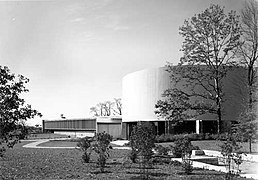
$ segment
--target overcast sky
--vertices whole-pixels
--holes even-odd
[[[41,119],[58,119],[62,113],[68,118],[77,118],[90,117],[89,108],[102,101],[122,97],[122,79],[126,74],[143,69],[164,66],[167,61],[177,64],[181,55],[180,48],[183,40],[178,33],[179,28],[185,20],[202,11],[212,3],[225,6],[226,10],[240,10],[244,1],[242,0],[123,0],[75,0],[63,1],[57,0],[55,1],[18,1],[0,2],[0,65],[7,65],[13,73],[25,75],[31,81],[27,85],[30,91],[25,95],[26,101],[43,114],[43,117],[28,121],[29,124],[41,123]]]

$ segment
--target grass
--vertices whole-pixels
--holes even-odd
[[[29,140],[40,139],[48,139],[63,138],[68,138],[68,135],[57,134],[51,133],[42,133],[40,134],[30,134],[28,137]]]
[[[221,146],[223,142],[214,140],[205,140],[201,141],[192,141],[193,146],[197,146],[201,149],[209,150],[213,150],[220,151],[220,144]],[[41,144],[38,146],[53,147],[76,147],[77,142],[72,141],[68,140],[51,140],[47,142]],[[249,153],[249,144],[247,143],[240,143],[242,147],[241,150],[242,152]],[[254,153],[258,153],[258,145],[257,143],[253,143],[252,146],[252,152]],[[167,142],[165,143],[157,143],[164,146],[174,145],[173,144],[172,142]],[[116,146],[118,145],[113,145]]]
[[[39,149],[23,148],[22,146],[29,142],[25,141],[14,146],[14,149],[8,149],[4,157],[0,160],[1,164],[0,171],[0,179],[66,179],[125,179],[140,179],[140,171],[139,164],[128,163],[122,164],[123,158],[127,156],[128,150],[111,150],[110,154],[110,158],[105,169],[106,173],[100,173],[96,163],[97,158],[96,154],[92,154],[91,162],[87,164],[83,163],[81,159],[82,152],[75,149]],[[223,173],[199,169],[195,169],[192,175],[185,175],[181,167],[181,166],[162,164],[155,164],[152,169],[149,169],[150,179],[164,179],[187,180],[189,179],[196,180],[200,179],[205,180],[217,180],[225,178]],[[240,180],[245,178],[236,178]]]

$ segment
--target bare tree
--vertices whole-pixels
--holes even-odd
[[[120,115],[122,115],[122,105],[121,98],[114,98],[115,103],[114,101],[115,105],[116,108],[113,109],[114,113]]]
[[[117,114],[121,115],[122,113],[122,107],[121,98],[114,98],[115,102],[111,101],[107,101],[98,103],[97,105],[90,108],[90,112],[93,113],[94,116],[109,116]]]
[[[249,112],[253,111],[253,106],[256,100],[255,97],[255,93],[257,86],[257,65],[256,65],[258,57],[258,5],[257,1],[253,0],[250,0],[245,2],[244,7],[241,11],[241,15],[242,25],[241,23],[242,37],[243,42],[239,49],[238,48],[238,53],[240,60],[241,65],[245,66],[247,69],[247,77],[248,89],[249,93],[248,96]]]
[[[93,113],[93,116],[99,116],[99,109],[95,106],[94,106],[90,108],[90,112]]]
[[[113,102],[109,101],[105,101],[103,104],[103,108],[105,113],[105,116],[110,116],[112,114]]]
[[[99,112],[100,117],[101,116],[106,116],[105,107],[105,103],[99,103],[95,106],[99,109],[100,114]]]

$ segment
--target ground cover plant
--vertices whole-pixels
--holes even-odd
[[[97,158],[97,154],[92,153],[90,163],[83,163],[79,151],[75,149],[43,149],[23,148],[22,146],[30,142],[23,142],[17,144],[14,148],[7,151],[4,157],[0,159],[1,165],[0,170],[1,174],[0,175],[2,179],[69,179],[125,179],[137,179],[140,174],[139,164],[135,163],[123,163],[124,159],[129,152],[129,150],[115,150],[117,149],[110,150],[110,157],[107,162],[105,169],[105,173],[100,173],[100,172],[96,163]],[[175,164],[170,165],[163,163],[158,163],[153,165],[153,167],[150,171],[150,179],[165,179],[184,180],[191,179],[216,180],[223,179],[224,175],[220,172],[201,170],[203,169],[195,169],[191,175],[187,175],[183,172],[182,167],[175,163]],[[244,178],[236,178],[239,179],[246,179]]]

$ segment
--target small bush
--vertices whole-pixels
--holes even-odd
[[[6,149],[3,145],[0,149],[0,157],[3,157],[5,152],[6,152]]]
[[[101,172],[104,172],[104,168],[107,160],[109,156],[109,150],[113,148],[110,145],[111,140],[112,142],[113,137],[109,134],[105,132],[100,132],[102,133],[97,133],[95,137],[95,144],[92,145],[92,149],[98,154],[98,159],[97,159],[99,167]]]
[[[182,166],[182,163],[181,162],[172,160],[170,163],[170,165],[177,166]]]
[[[192,160],[191,160],[188,158],[183,158],[182,162],[182,166],[186,174],[191,174],[193,170],[193,168],[192,164],[193,164]]]
[[[152,163],[159,164],[170,164],[171,163],[171,159],[169,158],[159,157],[155,157],[152,159]]]
[[[78,146],[80,150],[84,152],[83,153],[82,158],[85,163],[89,163],[90,160],[91,150],[92,152],[91,147],[91,143],[88,137],[84,137],[86,138],[81,138],[77,144],[77,148]]]
[[[211,134],[209,133],[205,133],[204,135],[204,139],[207,140],[212,140]]]
[[[168,151],[171,149],[169,147],[165,147],[161,145],[159,145],[154,148],[154,149],[157,153],[157,155],[168,155]]]
[[[137,156],[137,152],[135,150],[131,150],[128,154],[128,158],[133,162],[131,163],[136,163]]]

